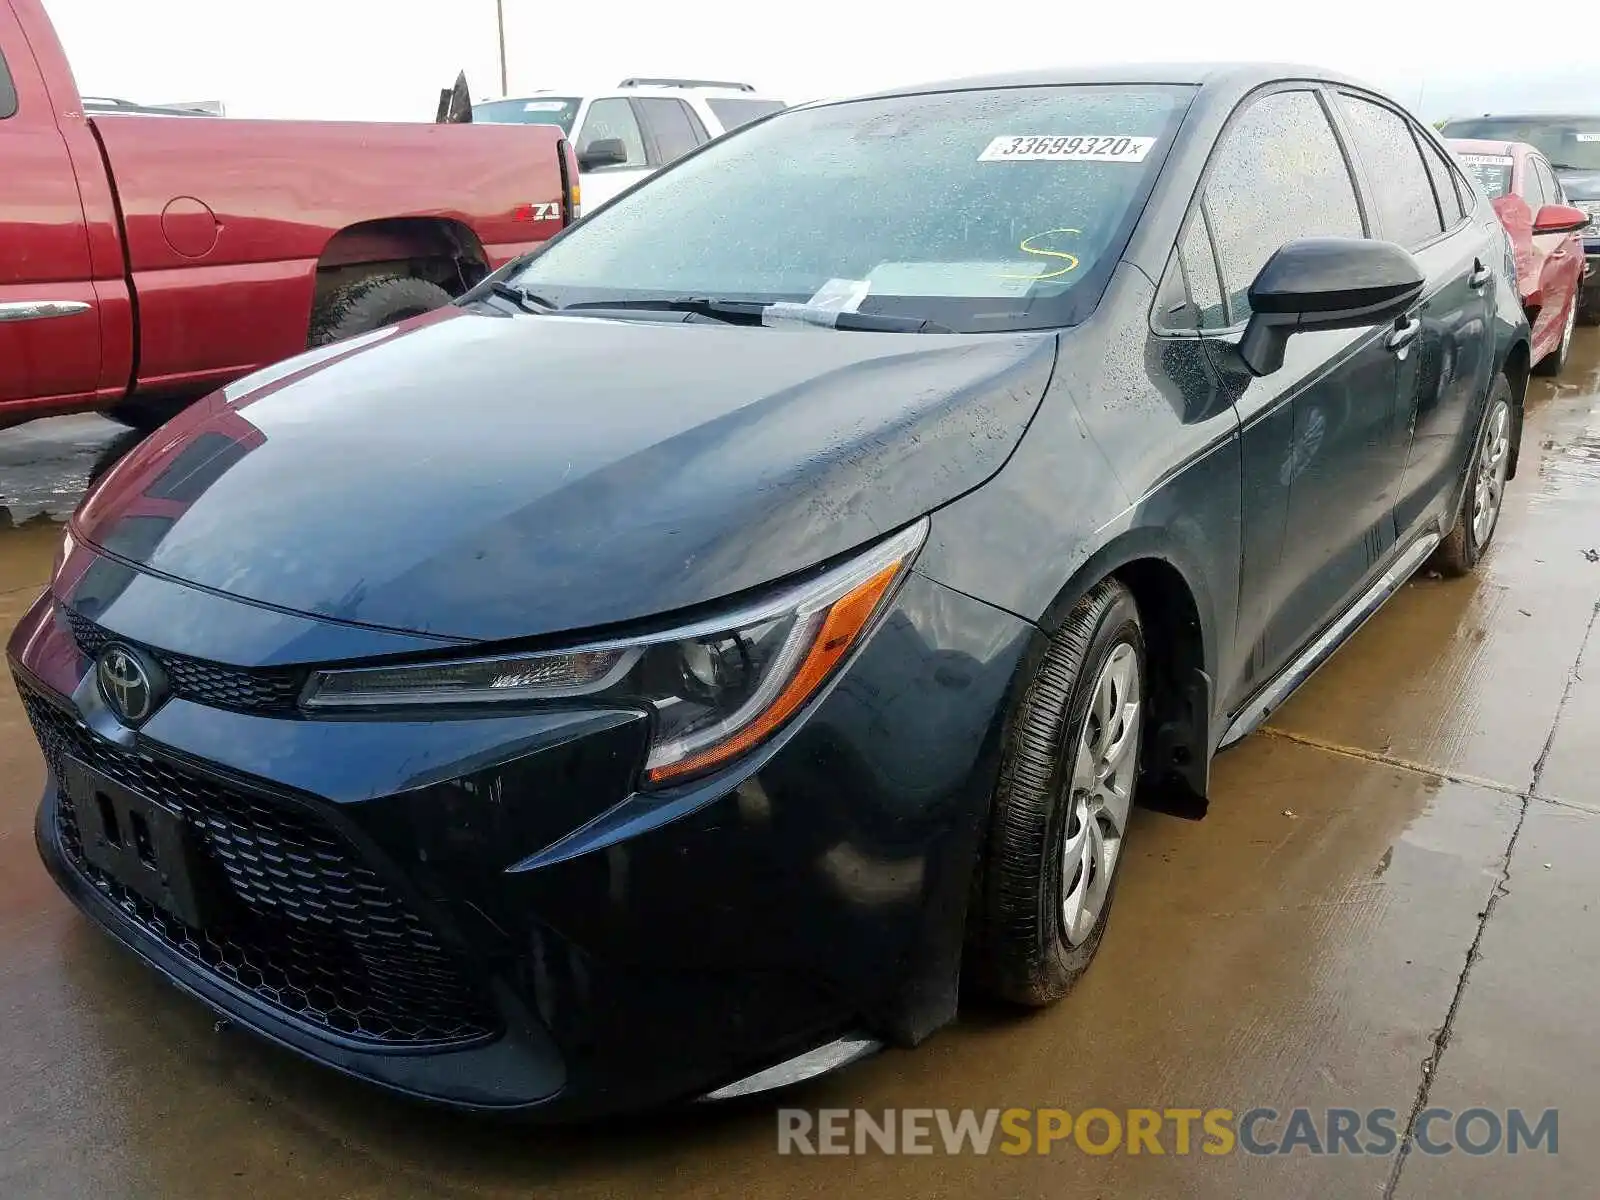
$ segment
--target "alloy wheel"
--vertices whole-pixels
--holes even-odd
[[[1496,525],[1500,512],[1510,459],[1510,408],[1503,400],[1497,403],[1490,417],[1480,449],[1475,481],[1472,526],[1474,542],[1480,548],[1486,545]]]
[[[1088,940],[1100,919],[1120,855],[1139,763],[1142,691],[1139,658],[1133,645],[1122,641],[1109,654],[1095,682],[1088,713],[1077,740],[1062,855],[1061,932],[1069,947],[1078,947]]]

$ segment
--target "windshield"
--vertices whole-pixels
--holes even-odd
[[[965,91],[871,99],[789,110],[713,143],[572,227],[510,277],[510,282],[555,304],[693,296],[759,302],[807,302],[824,291],[861,313],[921,318],[960,332],[1051,327],[1077,323],[1093,308],[1146,198],[1193,88],[1149,85],[1081,85]]]
[[[737,98],[708,98],[706,102],[726,131],[731,131],[737,127],[785,107],[781,101]]]
[[[570,135],[575,117],[581,104],[581,97],[566,97],[547,96],[521,99],[495,101],[473,105],[472,118],[474,123],[535,124],[558,126],[566,135]]]
[[[1505,195],[1510,191],[1514,162],[1510,156],[1463,152],[1457,152],[1456,156],[1491,199]]]
[[[1448,122],[1441,133],[1447,138],[1527,142],[1533,145],[1558,169],[1600,170],[1600,117],[1489,117]]]

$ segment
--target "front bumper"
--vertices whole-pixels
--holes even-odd
[[[906,1044],[953,1017],[964,913],[989,788],[999,716],[1035,632],[1027,624],[912,573],[887,619],[834,684],[773,742],[721,775],[653,796],[632,790],[646,736],[641,718],[606,711],[536,709],[433,720],[306,720],[170,699],[138,733],[119,726],[98,697],[76,632],[53,597],[42,598],[13,635],[9,657],[52,770],[37,825],[41,852],[57,881],[88,915],[167,977],[240,1025],[333,1068],[409,1096],[461,1107],[573,1119],[695,1097],[854,1029]],[[128,892],[85,860],[74,816],[57,789],[67,756],[173,805],[196,833],[227,917],[214,928],[189,929]],[[228,601],[132,571],[94,620],[116,636],[163,652],[245,646],[234,667],[281,666],[311,646],[320,661],[342,659],[335,627]],[[186,630],[192,641],[175,647],[161,630]],[[360,630],[361,654],[380,653]]]

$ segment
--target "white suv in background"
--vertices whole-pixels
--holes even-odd
[[[476,103],[472,109],[472,122],[558,125],[576,146],[582,178],[583,210],[590,212],[626,188],[703,143],[748,122],[787,107],[783,101],[759,96],[751,84],[705,80],[629,77],[608,92],[577,93],[555,89],[538,90],[523,96]]]

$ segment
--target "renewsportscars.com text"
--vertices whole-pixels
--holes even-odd
[[[1041,1155],[1056,1152],[1145,1155],[1389,1155],[1397,1152],[1404,1141],[1405,1119],[1393,1108],[1295,1108],[1282,1112],[1266,1106],[1245,1110],[1184,1108],[1084,1109],[1075,1113],[1063,1108],[1013,1108],[1002,1109],[781,1109],[776,1112],[779,1154],[826,1155],[900,1154],[921,1155]],[[1430,1108],[1422,1111],[1409,1131],[1413,1149],[1426,1155],[1558,1153],[1558,1109],[1530,1112],[1473,1107],[1460,1110]]]

